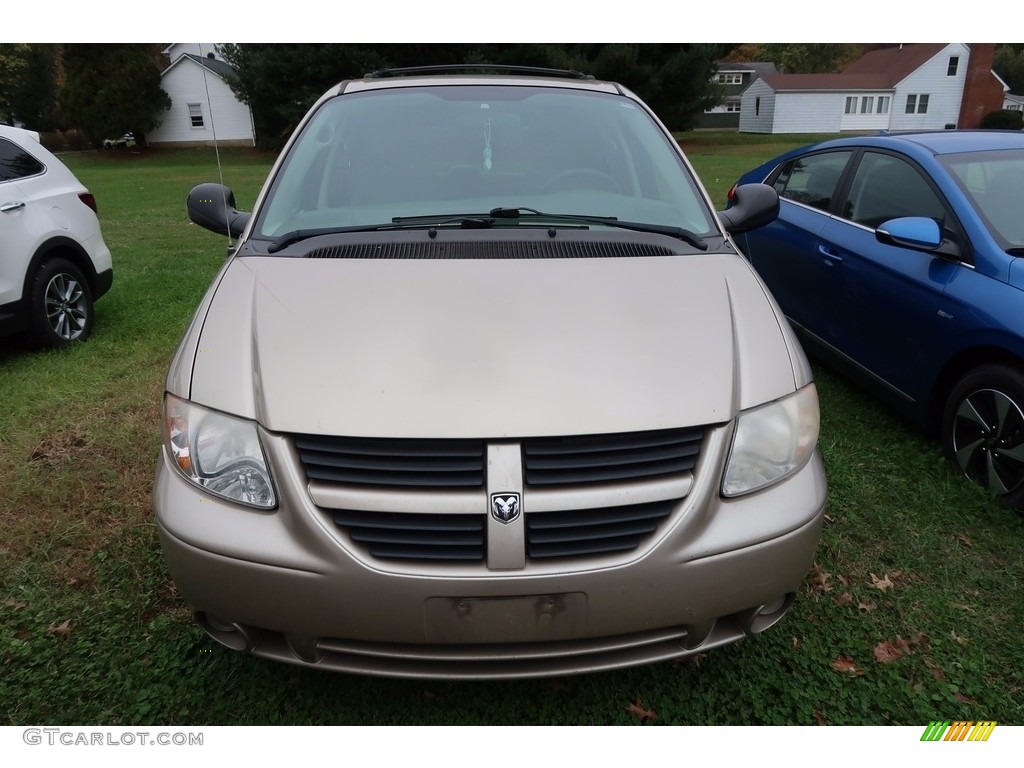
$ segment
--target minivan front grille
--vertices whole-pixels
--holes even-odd
[[[659,523],[670,514],[675,500],[669,500],[621,507],[526,514],[525,518],[527,555],[531,558],[574,557],[632,550],[638,547],[644,537],[655,532]]]
[[[296,436],[295,443],[308,479],[350,485],[443,489],[482,488],[485,483],[485,442],[480,440],[440,439],[391,439],[318,436]]]
[[[374,559],[413,562],[487,563],[488,557],[488,529],[496,523],[490,520],[487,492],[513,490],[488,486],[488,461],[498,461],[495,473],[522,472],[522,545],[528,561],[539,562],[630,552],[649,542],[689,492],[706,429],[697,427],[627,433],[519,439],[519,450],[495,454],[484,439],[361,438],[303,435],[292,438],[315,504],[354,546]]]
[[[620,481],[637,481],[690,471],[694,468],[703,437],[703,429],[675,429],[621,434],[529,439],[522,442],[525,482],[527,486],[575,485]]]
[[[348,534],[353,541],[366,547],[372,556],[384,559],[438,560],[443,561],[482,561],[485,554],[485,516],[460,514],[421,514],[335,510],[333,514],[334,523]]]

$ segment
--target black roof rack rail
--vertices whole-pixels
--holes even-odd
[[[437,74],[452,74],[472,72],[504,74],[515,74],[548,77],[555,77],[585,80],[595,80],[594,76],[575,70],[513,65],[485,64],[460,64],[456,65],[434,65],[379,69],[364,75],[364,79],[372,79],[410,75]]]

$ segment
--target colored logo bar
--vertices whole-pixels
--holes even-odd
[[[919,740],[924,741],[987,741],[992,732],[997,724],[995,721],[980,721],[976,723],[972,721],[931,721]]]

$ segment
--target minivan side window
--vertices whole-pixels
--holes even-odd
[[[827,211],[835,194],[839,181],[852,153],[848,151],[830,152],[800,157],[792,159],[783,166],[773,185],[780,197],[804,204],[820,210]]]
[[[45,170],[44,166],[36,159],[13,143],[4,139],[0,139],[0,182],[10,181],[40,174]]]

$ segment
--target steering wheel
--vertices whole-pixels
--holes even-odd
[[[544,191],[554,191],[576,189],[599,189],[614,192],[620,191],[617,181],[609,174],[596,169],[579,167],[568,169],[557,174],[545,184]]]

